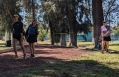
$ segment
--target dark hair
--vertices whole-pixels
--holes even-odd
[[[33,25],[33,22],[38,20],[35,19],[33,20],[31,25]],[[38,25],[37,23],[36,26]]]
[[[22,19],[18,18],[19,21],[22,21],[20,20]]]

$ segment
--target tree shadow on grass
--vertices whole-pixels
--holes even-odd
[[[109,49],[109,52],[106,53],[115,54],[119,54],[119,50],[115,50]],[[99,51],[100,53],[101,49],[93,48],[85,48],[84,50],[97,51]],[[106,52],[106,49],[103,51]]]
[[[113,54],[119,54],[119,51],[113,50],[112,50],[108,53]]]
[[[44,65],[31,68],[23,71],[19,73],[16,77],[32,77],[36,76],[41,77],[119,77],[119,69],[115,69],[115,70],[104,65],[99,63],[99,62],[91,60],[83,60],[79,61],[61,61],[50,64],[48,64]]]
[[[39,48],[52,48],[50,49],[59,48],[74,48],[72,47],[68,47],[55,45],[45,44],[39,44],[34,47]]]
[[[52,50],[48,50],[48,52],[47,52],[43,50],[37,50],[36,49],[35,54],[62,54],[62,52],[52,52]]]
[[[16,61],[12,59],[13,55],[6,55],[3,57],[4,56],[0,56],[0,73],[3,73],[0,76],[1,77],[37,77],[35,76],[40,77],[119,77],[119,69],[113,69],[96,61],[90,60],[76,60],[68,61],[52,57],[38,57],[33,59],[29,58],[28,58],[25,60],[21,59],[17,60]],[[115,63],[118,64],[118,63],[119,62]]]
[[[119,44],[112,44],[109,46],[119,46]]]
[[[0,43],[0,45],[5,45],[7,43]]]
[[[21,58],[20,59],[15,61],[14,59],[13,61],[13,56],[14,56],[13,54],[9,54],[3,55],[1,53],[0,58],[0,77],[119,77],[119,69],[113,69],[100,63],[96,61],[90,60],[83,60],[69,61],[65,61],[65,60],[53,57],[48,57],[42,56],[44,57],[39,56],[33,59],[30,58],[30,57],[25,60]],[[51,53],[44,52],[41,50],[42,51],[37,50],[40,51],[36,54],[49,54]],[[56,54],[61,54],[59,53],[53,53]],[[117,61],[116,65],[118,63]]]
[[[20,70],[29,68],[39,66],[46,64],[53,63],[51,62],[61,61],[61,59],[59,59],[51,57],[42,57],[30,58],[30,57],[26,59],[22,59],[20,55],[19,57],[21,58],[17,60],[14,60],[13,57],[14,55],[8,54],[10,55],[6,55],[0,56],[0,74],[4,73],[2,74],[5,75],[3,74],[7,75],[5,76],[0,75],[0,77],[14,77],[12,76],[11,75],[13,74],[14,76],[14,73],[15,72],[11,73],[10,76],[6,74],[6,72],[13,71],[17,71]]]

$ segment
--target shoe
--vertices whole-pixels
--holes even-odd
[[[16,56],[15,55],[14,60],[18,60],[19,58],[20,57]]]
[[[23,59],[26,59],[26,54],[24,54],[23,57]]]
[[[109,52],[108,48],[106,51],[107,52]]]
[[[101,50],[101,53],[104,54],[104,52],[105,51]]]
[[[31,54],[31,58],[35,58],[34,54]]]

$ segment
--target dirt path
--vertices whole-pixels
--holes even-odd
[[[17,70],[21,70],[26,68],[26,69],[30,67],[38,66],[48,63],[55,61],[68,60],[70,60],[81,56],[82,55],[86,55],[92,52],[90,51],[84,50],[77,48],[62,47],[58,46],[54,46],[46,44],[42,44],[41,46],[40,44],[36,46],[36,55],[35,53],[36,58],[32,59],[30,57],[30,52],[28,46],[26,47],[27,55],[27,59],[24,60],[22,55],[22,51],[20,50],[19,49],[18,54],[20,59],[16,61],[14,60],[13,59],[14,55],[13,51],[5,53],[0,54],[0,74],[4,74],[5,72]],[[6,77],[10,77],[12,76],[8,76]],[[4,77],[6,76],[1,76]]]

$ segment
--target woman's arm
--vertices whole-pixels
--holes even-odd
[[[106,36],[110,35],[111,29],[110,31],[110,26],[107,27],[107,32],[103,35]]]
[[[105,36],[109,35],[111,31],[109,30],[103,35]]]

